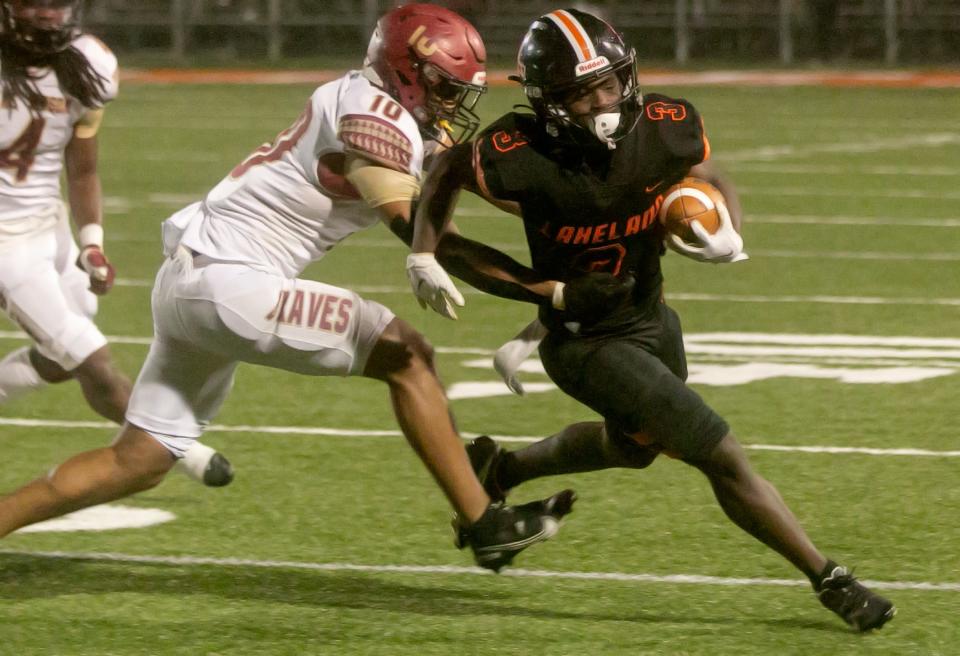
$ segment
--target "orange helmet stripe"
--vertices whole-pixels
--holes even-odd
[[[562,10],[556,10],[545,16],[553,21],[561,30],[577,53],[579,61],[583,62],[593,59],[597,56],[593,45],[589,37],[577,19],[566,11]]]

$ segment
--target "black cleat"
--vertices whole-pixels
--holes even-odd
[[[478,566],[498,572],[511,563],[515,556],[530,546],[547,540],[558,532],[562,517],[571,512],[576,496],[575,491],[566,489],[546,499],[515,506],[509,506],[502,503],[491,504],[480,518],[469,527],[462,527],[455,521],[454,526],[456,533],[455,543],[458,548],[471,547]]]
[[[826,578],[822,580],[817,595],[821,603],[839,616],[857,631],[863,632],[880,628],[896,615],[896,608],[890,601],[876,594],[857,581],[853,574],[844,567],[836,565]]]
[[[476,476],[493,503],[504,502],[509,489],[503,490],[497,480],[497,469],[504,450],[489,436],[483,435],[472,440],[466,447],[471,466]]]
[[[218,452],[211,457],[204,470],[202,480],[204,485],[210,487],[220,487],[228,485],[234,479],[234,470],[232,465],[228,459]]]

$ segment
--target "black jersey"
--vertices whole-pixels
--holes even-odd
[[[597,140],[597,147],[576,147],[547,135],[533,114],[509,113],[497,120],[476,139],[475,164],[478,180],[485,193],[500,199],[515,201],[520,205],[533,268],[542,275],[562,281],[588,271],[604,271],[619,275],[632,274],[637,282],[635,297],[638,304],[649,307],[648,299],[660,296],[663,230],[657,218],[664,191],[709,156],[709,147],[698,112],[689,102],[656,94],[647,94],[637,126],[611,150]]]

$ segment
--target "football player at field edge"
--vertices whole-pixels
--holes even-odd
[[[122,424],[130,394],[130,381],[114,366],[107,341],[94,322],[99,296],[108,293],[114,282],[115,270],[104,251],[101,181],[98,172],[98,133],[106,104],[115,98],[118,90],[117,59],[101,41],[80,31],[82,3],[78,0],[1,0],[0,5],[0,77],[3,119],[0,123],[0,307],[34,342],[15,350],[0,360],[0,405],[50,384],[76,379],[90,407],[109,420]],[[184,455],[181,468],[190,477],[211,486],[224,486],[234,477],[230,463],[213,449],[198,442]],[[70,213],[61,198],[60,171],[65,171]],[[76,227],[79,249],[71,231],[70,217]]]

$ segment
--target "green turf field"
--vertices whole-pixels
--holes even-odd
[[[877,635],[855,635],[820,605],[790,566],[728,523],[699,473],[666,458],[643,472],[616,470],[535,482],[516,490],[515,499],[533,498],[570,485],[580,492],[578,507],[557,539],[517,559],[526,576],[480,575],[467,554],[452,549],[445,501],[397,432],[383,385],[362,380],[314,379],[242,366],[232,395],[206,441],[227,453],[239,470],[230,487],[207,491],[174,474],[158,488],[118,505],[173,512],[175,520],[141,529],[16,534],[0,546],[0,655],[223,655],[643,654],[754,655],[886,654],[904,656],[960,654],[960,440],[956,429],[960,394],[960,134],[956,127],[957,90],[694,87],[660,90],[690,98],[702,110],[716,160],[737,180],[746,210],[745,243],[752,260],[731,266],[703,266],[670,253],[665,261],[668,300],[684,318],[693,384],[731,423],[758,468],[777,485],[822,550],[880,587],[900,607],[897,619]],[[202,194],[246,154],[293,121],[310,91],[307,87],[130,86],[108,113],[102,136],[102,176],[108,203],[108,250],[122,281],[102,302],[99,320],[123,369],[135,376],[150,338],[149,285],[160,259],[159,221]],[[403,246],[384,229],[354,235],[307,275],[362,291],[418,326],[440,350],[439,363],[461,430],[516,439],[542,436],[592,414],[554,390],[509,397],[490,366],[488,354],[532,318],[532,307],[469,293],[457,324],[420,310],[406,285]],[[76,451],[105,444],[113,429],[73,425],[98,420],[68,383],[0,408],[1,490],[11,490]],[[525,257],[519,222],[464,197],[461,230]],[[494,89],[481,108],[490,120],[520,99],[513,90]],[[1,323],[0,351],[23,343],[11,324]],[[547,376],[532,370],[523,380],[545,388]]]

